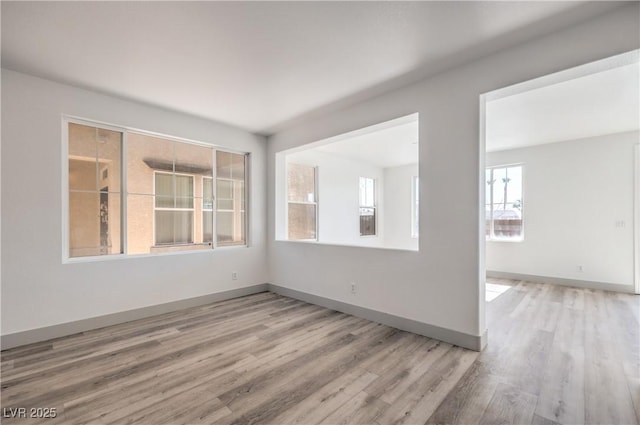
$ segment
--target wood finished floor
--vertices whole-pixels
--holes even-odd
[[[264,293],[150,318],[5,351],[1,354],[2,401],[3,415],[18,407],[56,407],[57,418],[44,420],[3,418],[4,424],[168,424],[191,423],[224,424],[445,424],[638,424],[640,413],[640,296],[636,296],[515,281],[492,280],[511,288],[486,306],[490,343],[484,352],[478,353],[277,295]]]

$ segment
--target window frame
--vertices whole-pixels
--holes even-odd
[[[251,153],[210,143],[144,130],[65,114],[61,115],[61,196],[62,200],[61,211],[61,256],[62,264],[67,264],[102,261],[122,260],[128,258],[139,258],[172,255],[184,255],[209,252],[214,252],[219,249],[228,249],[247,248],[251,246],[250,222],[251,216]],[[220,151],[244,155],[245,159],[245,177],[244,181],[245,221],[244,230],[245,240],[244,244],[218,246],[215,225],[215,208],[213,212],[213,240],[211,244],[211,249],[195,250],[183,250],[151,253],[133,254],[128,254],[128,214],[127,209],[128,195],[142,195],[138,193],[128,191],[127,184],[127,154],[128,136],[132,133],[161,138],[174,142],[199,146],[212,149],[212,176],[216,176],[216,152]],[[120,194],[121,204],[120,236],[123,252],[116,254],[74,257],[70,256],[70,242],[69,233],[71,228],[69,205],[69,124],[75,124],[93,127],[122,133],[120,178],[121,190]],[[154,198],[153,227],[153,242],[155,247],[155,202]],[[216,189],[214,183],[213,192],[214,206],[216,201]],[[196,210],[195,205],[197,196],[194,189],[194,219]],[[195,238],[196,227],[194,222],[192,238]],[[155,195],[155,176],[153,191]],[[161,246],[179,246],[184,244]]]
[[[126,168],[124,165],[126,162],[126,153],[127,133],[123,127],[85,119],[63,115],[61,122],[61,133],[62,137],[61,156],[61,184],[62,210],[61,218],[62,264],[68,263],[96,261],[105,261],[123,258],[126,254],[127,242],[127,224],[124,218],[127,216],[126,201]],[[92,127],[122,133],[121,148],[120,187],[120,199],[121,203],[120,212],[120,238],[123,252],[115,254],[71,257],[70,252],[70,233],[71,227],[70,218],[70,199],[69,195],[70,191],[69,182],[69,124],[74,124]]]
[[[319,171],[317,166],[305,164],[289,163],[287,161],[285,169],[285,182],[288,178],[289,166],[291,164],[305,166],[314,169],[314,202],[289,201],[289,188],[288,181],[285,185],[285,200],[286,204],[285,211],[285,233],[287,241],[304,242],[319,242],[320,231],[319,226],[319,193],[318,189],[319,185]],[[315,205],[315,238],[309,239],[289,239],[289,204],[308,205]]]
[[[412,176],[411,181],[411,239],[419,239],[419,214],[420,210],[419,206],[420,202],[419,189],[419,176]]]
[[[201,180],[201,204],[202,226],[201,231],[202,243],[206,244],[210,244],[215,247],[216,237],[216,222],[215,209],[217,197],[216,196],[215,178],[207,176],[202,176]],[[207,212],[212,212],[212,236],[211,241],[205,241],[204,230],[204,222],[205,224],[204,213]],[[205,200],[204,183],[206,179],[211,180],[212,190],[211,188],[212,203],[212,207],[209,209],[205,208],[204,204]]]
[[[158,170],[153,170],[153,196],[154,200],[153,217],[153,247],[166,247],[186,245],[195,245],[196,211],[196,205],[195,205],[197,197],[195,195],[195,175],[193,174],[171,172]],[[158,208],[156,205],[157,196],[156,185],[156,178],[157,174],[186,176],[191,178],[192,187],[192,191],[194,194],[191,204],[192,204],[192,208],[168,208],[162,207]],[[192,221],[191,238],[192,242],[183,243],[161,244],[157,244],[156,221],[156,211],[190,211],[192,214]],[[174,193],[174,203],[177,196]]]
[[[358,212],[359,223],[363,216],[360,211],[365,208],[373,209],[374,223],[374,234],[362,234],[360,230],[361,229],[360,224],[359,227],[359,237],[364,238],[378,237],[378,194],[377,192],[378,188],[377,179],[373,177],[369,177],[359,176],[359,184],[358,186],[359,190],[358,205],[359,203]],[[362,194],[361,192],[362,188],[361,183],[363,179],[366,180],[371,180],[373,184],[373,199],[372,205],[362,205],[361,198],[362,200]],[[364,196],[366,199],[366,192]]]
[[[524,163],[513,163],[511,164],[504,164],[488,166],[485,166],[485,182],[484,180],[485,188],[484,211],[485,217],[484,223],[486,227],[487,217],[486,204],[486,191],[490,190],[490,201],[491,208],[489,212],[490,222],[490,227],[489,234],[485,238],[485,242],[498,242],[519,243],[524,241],[525,237],[525,226],[524,203],[525,195],[524,191],[525,171]],[[486,187],[488,186],[486,179],[486,171],[491,169],[491,178],[493,178],[493,171],[496,169],[502,169],[506,170],[515,167],[520,167],[521,171],[521,196],[520,203],[521,207],[520,212],[521,228],[520,237],[504,238],[496,237],[494,233],[494,228],[493,207],[494,203],[493,192],[493,183],[490,189]]]

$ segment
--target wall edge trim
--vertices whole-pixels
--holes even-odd
[[[496,278],[520,280],[546,284],[550,284],[580,288],[626,293],[633,293],[634,291],[633,285],[614,284],[604,282],[580,280],[545,276],[532,275],[508,272],[487,270],[486,273],[487,278]]]
[[[245,287],[228,290],[190,298],[108,314],[54,325],[6,334],[0,337],[0,346],[3,350],[71,335],[77,333],[123,323],[189,308],[268,291],[268,285],[264,283]]]
[[[324,297],[269,283],[268,290],[277,294],[300,300],[309,303],[327,308],[399,329],[421,335],[475,351],[482,351],[487,343],[487,330],[480,336],[468,334],[391,314]]]
[[[156,305],[150,306],[69,322],[2,335],[0,341],[1,350],[4,350],[88,331],[189,308],[268,291],[316,305],[417,334],[476,351],[482,351],[488,342],[487,329],[480,336],[468,334],[367,308],[269,283],[259,284]]]

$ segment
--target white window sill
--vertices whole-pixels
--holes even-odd
[[[280,239],[276,239],[275,242],[284,243],[292,243],[311,244],[327,246],[340,247],[358,248],[365,249],[377,249],[393,251],[397,251],[418,253],[420,249],[402,248],[389,247],[379,246],[371,246],[352,244],[346,244],[334,243],[320,242],[316,240],[296,240]]]
[[[202,254],[209,254],[221,250],[226,250],[242,248],[248,248],[247,243],[242,245],[235,245],[223,246],[207,249],[197,249],[151,253],[139,254],[113,254],[97,256],[91,256],[63,258],[62,264],[86,263],[93,262],[114,261],[121,260],[140,259],[179,255]],[[175,244],[169,247],[176,247]],[[207,246],[207,244],[203,244],[203,246]]]
[[[492,238],[490,239],[486,239],[486,242],[501,242],[516,243],[520,243],[524,242],[524,238],[512,239],[504,239],[496,238]]]

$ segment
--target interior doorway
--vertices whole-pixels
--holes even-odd
[[[485,240],[480,243],[488,278],[512,279],[633,293],[640,293],[640,147],[640,49],[494,91],[481,96],[481,145],[484,149],[481,161],[480,194]],[[487,288],[487,300],[499,297],[500,289],[494,280]]]

